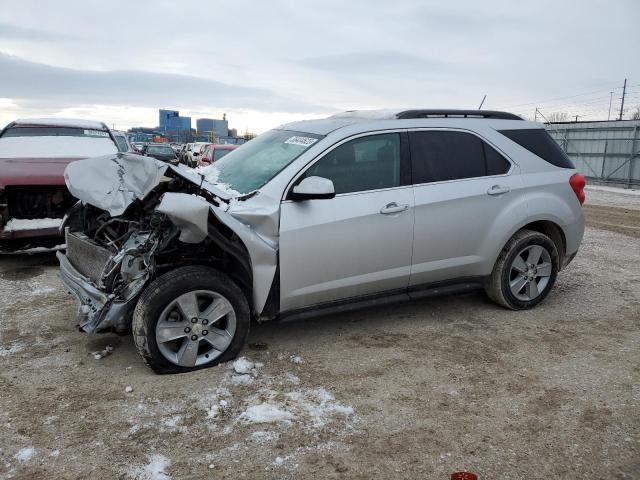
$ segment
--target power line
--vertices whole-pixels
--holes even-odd
[[[539,104],[547,103],[552,101],[561,100],[572,98],[599,93],[606,92],[608,93],[611,89],[611,86],[610,88],[595,90],[588,92],[581,93],[573,95],[551,98],[551,99],[536,101],[528,103],[521,104],[504,107],[506,109],[515,108],[525,106],[529,106]],[[613,87],[613,89],[621,89],[621,87]]]

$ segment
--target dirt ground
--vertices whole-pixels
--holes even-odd
[[[230,364],[190,374],[157,377],[143,365],[129,336],[89,336],[74,330],[75,303],[60,287],[53,255],[0,257],[0,478],[272,479],[328,478],[371,479],[448,479],[451,472],[465,470],[477,473],[480,479],[640,479],[640,210],[626,206],[624,195],[619,198],[622,208],[597,205],[598,195],[588,193],[591,202],[586,208],[588,226],[579,256],[560,276],[550,297],[535,310],[514,313],[495,306],[480,292],[291,323],[254,325],[244,356],[256,365],[237,365],[240,375]],[[109,346],[114,347],[110,355],[97,359],[91,353]]]

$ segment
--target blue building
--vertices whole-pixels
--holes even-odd
[[[187,141],[191,134],[191,117],[184,117],[179,115],[179,111],[159,109],[159,131],[172,140],[179,141]]]
[[[218,138],[223,137],[228,137],[229,133],[228,122],[224,116],[222,120],[218,119],[211,119],[205,118],[197,119],[196,124],[198,136],[209,136],[212,134]]]

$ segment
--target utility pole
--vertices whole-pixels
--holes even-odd
[[[479,111],[482,107],[484,103],[487,96],[486,94],[485,94],[478,108]]]
[[[608,116],[607,122],[608,121],[610,120],[611,112],[612,102],[612,98],[614,93],[612,90],[610,93],[610,100]]]
[[[579,115],[575,115],[575,121],[577,124],[579,116]]]
[[[625,99],[626,89],[627,79],[625,78],[623,87],[623,91],[621,100],[621,104],[619,116],[619,120],[622,120],[623,116],[624,103]]]
[[[538,110],[538,109],[536,106],[534,117],[534,122],[537,122]]]

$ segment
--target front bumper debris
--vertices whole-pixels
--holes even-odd
[[[89,279],[76,270],[63,252],[56,252],[60,265],[60,271],[59,276],[67,291],[75,297],[78,303],[78,323],[81,330],[90,333],[103,330],[113,329],[118,332],[124,331],[129,327],[132,313],[137,301],[137,295],[125,301],[117,301],[114,295],[105,293],[96,288]]]

